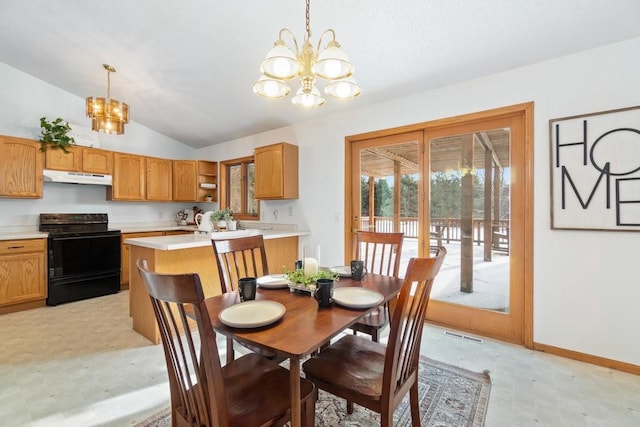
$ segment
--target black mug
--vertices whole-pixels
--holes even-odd
[[[299,270],[303,269],[303,261],[301,260],[297,260],[295,263],[295,270]]]
[[[322,278],[316,281],[316,287],[315,291],[314,296],[318,303],[320,307],[330,307],[333,301],[332,297],[333,295],[333,291],[334,279]]]
[[[241,301],[245,301],[254,300],[256,295],[257,279],[253,277],[243,278],[239,279],[238,286],[238,291]]]
[[[351,277],[353,280],[360,281],[367,272],[367,270],[364,264],[364,261],[358,260],[355,260],[351,261]]]

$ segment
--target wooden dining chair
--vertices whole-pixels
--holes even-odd
[[[356,250],[355,259],[364,261],[368,273],[379,274],[398,277],[404,233],[385,233],[361,231],[356,231]],[[386,304],[380,306],[375,310],[370,313],[358,323],[354,324],[352,328],[355,334],[359,332],[365,333],[371,336],[373,341],[378,342],[379,340],[380,331],[388,324],[389,314],[388,307]]]
[[[353,402],[381,414],[381,426],[392,426],[394,410],[409,391],[412,423],[413,426],[420,426],[420,418],[418,400],[418,368],[421,338],[425,315],[433,282],[444,260],[446,249],[442,246],[435,257],[429,258],[411,258],[391,321],[390,334],[386,347],[360,336],[348,335],[331,345],[303,364],[304,375],[319,388],[347,400],[347,413],[353,413]]]
[[[218,272],[223,293],[237,289],[238,278],[249,277],[257,277],[268,275],[268,267],[266,253],[262,234],[246,237],[212,240],[212,244],[218,268]]]
[[[160,332],[168,371],[171,399],[172,426],[281,426],[290,419],[290,378],[288,370],[254,353],[250,353],[221,367],[216,338],[206,306],[199,276],[195,273],[185,274],[160,274],[149,271],[146,260],[138,259],[136,265],[149,295]],[[317,390],[311,382],[301,378],[301,411],[305,425],[314,426]],[[197,325],[197,333],[193,333],[185,306],[192,307],[191,311]]]
[[[236,290],[239,279],[245,277],[260,277],[269,274],[266,253],[262,235],[237,238],[211,240],[217,266],[222,293]],[[274,352],[269,350],[243,344],[247,348],[268,358],[275,361],[283,361],[284,357]],[[234,359],[234,347],[232,338],[227,337],[227,354],[226,358],[227,364]]]

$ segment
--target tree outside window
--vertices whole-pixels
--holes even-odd
[[[234,213],[234,218],[241,219],[259,219],[259,204],[255,197],[255,166],[253,156],[221,162],[221,195],[220,208],[230,208]]]

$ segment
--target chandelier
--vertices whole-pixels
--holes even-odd
[[[260,96],[268,98],[281,98],[286,96],[290,93],[290,89],[285,82],[298,76],[301,85],[291,102],[297,106],[309,108],[318,107],[324,104],[325,100],[316,86],[316,79],[320,78],[330,81],[323,91],[328,95],[338,99],[352,99],[360,95],[361,89],[353,78],[354,68],[340,48],[340,44],[335,40],[335,32],[331,29],[325,30],[319,40],[315,52],[310,42],[311,34],[309,19],[310,0],[306,0],[306,33],[301,51],[295,37],[291,30],[284,28],[280,30],[278,39],[260,66],[261,76],[253,88],[254,93]],[[294,51],[283,40],[283,35],[287,35],[292,39]],[[326,35],[332,38],[321,52],[322,42]]]
[[[107,64],[102,64],[107,72],[107,97],[90,97],[86,98],[86,113],[88,117],[92,119],[92,130],[99,131],[110,134],[124,134],[124,125],[129,122],[129,108],[126,103],[110,98],[110,73],[116,72],[115,68]]]

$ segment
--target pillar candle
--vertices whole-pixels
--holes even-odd
[[[304,258],[303,270],[305,275],[312,275],[317,273],[318,271],[318,263],[316,259],[312,258]]]

